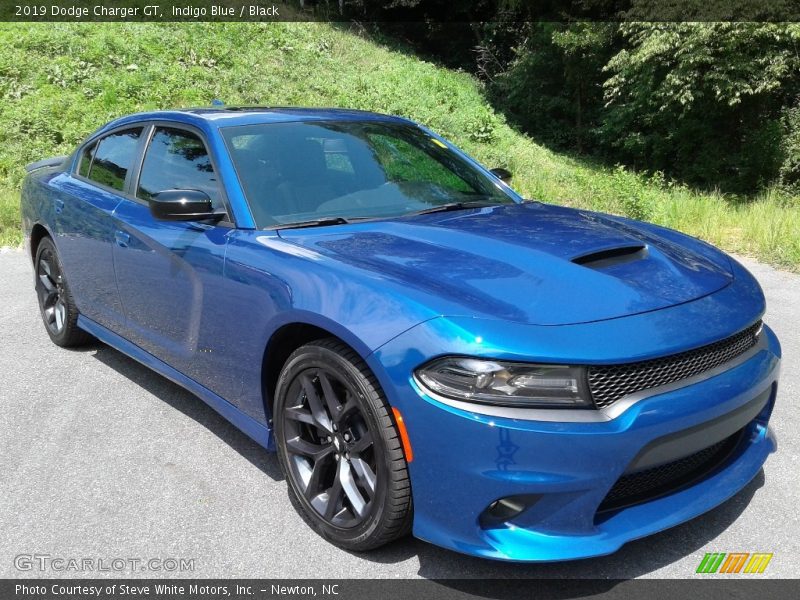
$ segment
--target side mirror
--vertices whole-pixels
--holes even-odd
[[[159,192],[153,195],[149,201],[150,212],[156,219],[170,221],[199,221],[212,219],[217,220],[223,217],[222,213],[214,212],[211,200],[207,194],[199,190],[185,189],[187,190],[173,189]]]
[[[490,170],[491,174],[492,173],[507,185],[511,185],[510,184],[512,177],[512,173],[508,170],[502,167],[498,167]]]

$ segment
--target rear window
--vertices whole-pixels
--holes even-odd
[[[120,191],[124,189],[126,177],[132,166],[137,154],[138,144],[143,128],[135,128],[113,133],[101,139],[96,145],[96,151],[93,146],[83,153],[79,170],[79,174],[101,185]]]

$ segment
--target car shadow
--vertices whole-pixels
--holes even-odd
[[[362,560],[386,564],[403,562],[416,557],[419,563],[418,575],[455,590],[489,598],[518,597],[520,593],[531,593],[513,584],[497,585],[497,581],[535,579],[540,580],[587,579],[586,585],[579,581],[537,584],[536,595],[543,598],[561,598],[580,597],[601,591],[596,580],[607,580],[608,589],[625,579],[635,578],[650,573],[695,553],[733,524],[747,507],[757,490],[765,484],[763,468],[755,478],[736,495],[715,509],[684,524],[627,544],[612,555],[595,558],[554,563],[528,564],[504,562],[477,558],[446,550],[410,536],[384,547],[365,553],[350,553]],[[200,424],[276,482],[284,479],[274,453],[268,452],[237,429],[195,395],[111,347],[98,342],[80,350],[92,352],[94,357],[146,391]],[[465,584],[464,579],[487,579],[487,585]]]
[[[199,423],[273,480],[278,481],[284,480],[275,454],[267,451],[235,427],[202,400],[190,392],[133,359],[107,345],[98,342],[81,348],[82,351],[93,351],[96,359],[170,406]]]

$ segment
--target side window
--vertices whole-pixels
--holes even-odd
[[[143,128],[137,128],[111,134],[101,139],[97,144],[93,160],[87,161],[85,152],[81,160],[79,173],[100,184],[120,191],[124,189],[125,180],[128,172],[132,167],[136,156],[139,139]],[[88,173],[84,175],[84,163],[87,163]]]
[[[137,197],[148,201],[153,195],[165,190],[174,189],[190,189],[203,191],[209,196],[217,209],[221,204],[218,181],[205,145],[199,137],[188,131],[173,128],[159,127],[155,132],[145,155],[138,186]]]
[[[83,177],[89,177],[89,171],[96,146],[96,143],[93,143],[85,148],[81,155],[79,167],[78,174]]]

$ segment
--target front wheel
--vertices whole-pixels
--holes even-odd
[[[387,403],[376,380],[364,362],[352,350],[335,340],[321,340],[302,346],[290,356],[281,372],[276,390],[274,419],[278,456],[294,503],[308,523],[321,535],[338,546],[351,550],[369,550],[385,544],[407,533],[411,525],[412,505],[409,478],[401,443]]]

